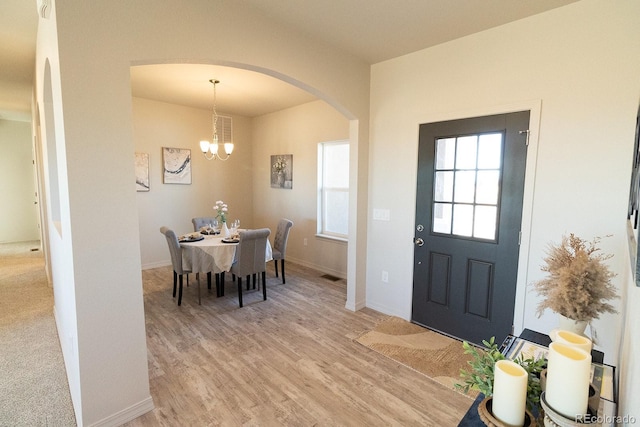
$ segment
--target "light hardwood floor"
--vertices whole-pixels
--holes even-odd
[[[322,273],[287,262],[287,282],[284,286],[274,275],[272,262],[267,272],[268,301],[262,301],[262,291],[243,292],[245,307],[238,307],[235,285],[227,277],[226,296],[219,298],[206,290],[206,280],[202,282],[202,305],[198,306],[195,276],[191,275],[191,286],[185,289],[182,306],[178,307],[171,294],[172,273],[169,267],[143,271],[144,297],[151,394],[155,405],[154,410],[127,424],[131,427],[155,425],[166,426],[250,425],[255,426],[456,426],[472,402],[470,398],[448,389],[424,376],[357,343],[352,340],[388,316],[369,309],[352,312],[344,308],[346,300],[346,284],[344,280],[334,282],[320,277]]]

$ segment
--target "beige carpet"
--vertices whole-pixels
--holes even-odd
[[[39,248],[39,242],[21,242],[23,243],[0,244],[0,427],[76,426],[75,418],[53,312],[53,292],[47,281],[42,253],[31,249]]]
[[[391,317],[381,322],[371,331],[365,333],[356,339],[357,342],[383,355],[417,371],[442,384],[448,388],[455,389],[454,384],[463,382],[460,378],[460,370],[469,368],[467,361],[472,360],[469,355],[464,354],[461,341],[451,338],[396,317]],[[468,395],[471,399],[476,397],[477,393],[471,391]]]

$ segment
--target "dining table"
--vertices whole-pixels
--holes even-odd
[[[179,237],[180,246],[182,247],[182,254],[183,268],[197,274],[198,280],[198,290],[199,288],[199,273],[207,273],[209,289],[211,286],[211,274],[216,274],[216,287],[218,290],[218,285],[219,275],[222,274],[222,279],[224,282],[224,273],[229,271],[235,259],[236,250],[239,243],[239,238],[233,239],[218,234],[208,235],[197,233],[189,233]],[[268,239],[265,254],[265,262],[272,261],[272,248]],[[218,291],[218,296],[224,295],[223,291]],[[221,289],[225,289],[223,283]]]

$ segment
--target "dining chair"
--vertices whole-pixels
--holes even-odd
[[[243,307],[242,292],[242,278],[245,276],[248,284],[252,275],[261,274],[262,278],[263,294],[263,300],[267,300],[266,285],[266,260],[265,262],[267,241],[270,231],[267,227],[262,229],[240,231],[239,236],[239,242],[236,251],[235,260],[229,272],[237,275],[239,307]]]
[[[200,231],[201,228],[206,226],[213,225],[217,224],[217,218],[213,217],[193,217],[192,220],[194,231]]]
[[[165,236],[168,244],[172,262],[173,270],[173,297],[176,298],[176,291],[177,283],[179,280],[178,302],[178,306],[181,306],[183,286],[183,275],[187,274],[187,285],[188,283],[188,274],[192,272],[183,268],[182,261],[182,249],[179,243],[178,238],[175,232],[167,227],[164,226],[160,228],[160,232]]]
[[[289,232],[290,228],[293,226],[293,222],[288,219],[284,218],[279,221],[274,239],[274,242],[272,250],[272,255],[275,265],[275,274],[278,278],[278,260],[281,260],[282,283],[285,284],[285,256]]]

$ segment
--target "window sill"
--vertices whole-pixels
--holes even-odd
[[[348,243],[348,239],[346,238],[331,235],[321,234],[314,235],[318,238],[331,241],[342,243]]]

